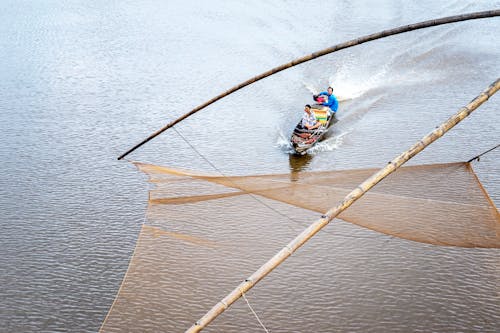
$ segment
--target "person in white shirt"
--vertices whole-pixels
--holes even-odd
[[[321,126],[321,124],[316,118],[314,113],[311,109],[311,107],[308,103],[304,108],[304,112],[301,123],[297,126],[297,128],[301,133],[296,135],[304,139],[310,139],[305,143],[309,143],[309,140],[313,140],[309,137],[311,137],[313,131]]]
[[[320,127],[321,123],[317,120],[314,113],[311,109],[311,107],[308,103],[304,108],[304,112],[301,124],[302,129],[308,130],[310,131]]]

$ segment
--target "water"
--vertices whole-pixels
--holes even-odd
[[[146,178],[127,162],[115,160],[117,156],[177,116],[239,82],[292,59],[361,35],[405,24],[448,15],[497,8],[499,1],[404,1],[382,1],[376,6],[367,1],[306,4],[299,2],[268,3],[260,1],[249,4],[218,1],[173,3],[156,1],[85,2],[77,1],[5,1],[0,2],[0,129],[2,133],[0,187],[0,253],[0,327],[7,332],[97,332],[112,303],[129,262],[146,209],[148,189]],[[498,77],[500,46],[497,41],[500,20],[496,18],[459,23],[395,36],[329,55],[286,71],[237,92],[178,125],[176,130],[189,140],[189,145],[174,131],[168,131],[130,155],[130,159],[188,169],[244,175],[287,172],[297,170],[331,170],[382,166],[463,106]],[[324,233],[289,262],[283,292],[265,296],[266,285],[276,284],[283,274],[275,274],[251,295],[266,323],[272,322],[273,331],[402,331],[494,331],[499,321],[498,282],[499,250],[470,250],[437,247],[381,237],[348,224],[337,227],[354,237],[332,239]],[[466,160],[497,144],[500,119],[498,115],[499,97],[495,96],[455,129],[411,162],[417,164]],[[338,127],[307,157],[299,160],[288,154],[285,142],[313,91],[321,90],[331,83],[341,99]],[[475,164],[476,171],[498,207],[500,200],[500,156],[497,150]],[[222,330],[234,330],[229,318],[243,318],[249,332],[260,329],[242,302],[225,318]],[[194,321],[202,311],[193,304],[182,304]],[[263,238],[276,245],[288,242],[270,234]],[[248,262],[251,267],[261,265],[264,255]],[[298,263],[315,258],[304,270]],[[294,287],[307,280],[309,288]],[[228,289],[209,291],[223,295]]]

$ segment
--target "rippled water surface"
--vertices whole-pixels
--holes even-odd
[[[499,1],[378,1],[346,1],[306,3],[299,1],[268,2],[184,1],[180,3],[157,1],[0,1],[0,211],[0,332],[94,332],[99,330],[122,281],[145,216],[150,185],[131,163],[116,160],[117,156],[171,120],[239,82],[295,58],[365,34],[433,18],[500,7]],[[381,167],[467,103],[500,75],[499,17],[441,26],[375,41],[314,60],[254,84],[207,108],[145,145],[127,158],[134,160],[199,171],[241,175]],[[385,332],[389,331],[494,332],[500,321],[500,252],[496,249],[466,249],[433,246],[387,237],[338,220],[248,294],[251,302],[272,332]],[[500,97],[495,96],[456,128],[409,163],[420,164],[465,161],[499,143]],[[309,155],[300,158],[290,155],[287,140],[309,96],[331,84],[340,100],[339,121],[329,134]],[[258,244],[272,244],[254,256],[249,249],[242,265],[224,261],[229,275],[245,277],[248,271],[253,271],[313,219],[315,214],[288,208],[302,222],[282,232],[265,231],[265,219],[273,219],[275,212],[258,206],[258,224],[240,227],[243,239],[248,228]],[[243,301],[237,303],[215,323],[213,331],[263,331]],[[500,152],[496,150],[474,163],[475,170],[497,206],[500,202]],[[195,296],[178,303],[181,322],[194,322],[207,310]],[[236,212],[204,225],[205,231],[214,233],[248,208],[243,200]],[[217,284],[214,280],[204,302],[212,304],[235,286],[231,283]],[[187,291],[202,278],[188,270],[177,277]],[[187,255],[184,248],[172,248],[166,263]],[[183,331],[187,328],[173,325],[167,331]]]

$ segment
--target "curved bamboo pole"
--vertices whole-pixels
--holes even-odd
[[[462,21],[476,19],[500,16],[500,10],[492,10],[488,11],[476,12],[430,20],[386,30],[348,41],[296,59],[267,71],[235,86],[200,105],[173,121],[169,123],[118,157],[119,161],[133,151],[176,124],[217,101],[229,95],[246,86],[279,72],[297,65],[328,54],[373,40],[414,30]]]
[[[330,209],[322,218],[313,223],[280,251],[223,299],[218,303],[197,322],[185,332],[189,333],[199,332],[262,279],[285,260],[337,216],[351,205],[358,199],[379,182],[424,149],[433,142],[441,137],[448,131],[465,118],[500,89],[500,77],[466,106],[461,109],[455,114],[433,131],[424,137],[409,149],[398,156],[377,172],[367,179],[345,197],[342,202],[335,207]]]

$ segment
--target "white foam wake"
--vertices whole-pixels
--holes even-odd
[[[338,149],[343,143],[344,142],[344,138],[348,133],[349,135],[350,131],[346,131],[330,137],[324,140],[319,142],[315,145],[309,149],[307,151],[308,154],[314,155],[320,152],[331,151]]]
[[[359,97],[372,90],[381,86],[385,82],[388,68],[384,67],[375,74],[368,77],[360,77],[353,72],[348,66],[343,66],[334,74],[329,77],[328,85],[332,87],[334,95],[336,96],[339,102],[351,100]],[[322,91],[325,91],[327,87],[320,87],[318,83],[303,82],[305,88],[311,92],[311,94],[317,94]]]
[[[288,153],[290,154],[294,152],[293,146],[291,145],[290,140],[284,133],[282,129],[278,127],[277,132],[276,147],[277,147],[283,151],[283,152]]]
[[[309,149],[306,153],[313,155],[319,153],[319,152],[332,151],[340,147],[344,141],[344,137],[351,132],[351,128],[338,134],[333,135],[319,142]],[[277,132],[276,146],[284,152],[288,154],[292,154],[295,153],[294,149],[290,142],[289,138],[285,135],[282,129],[278,129]]]

